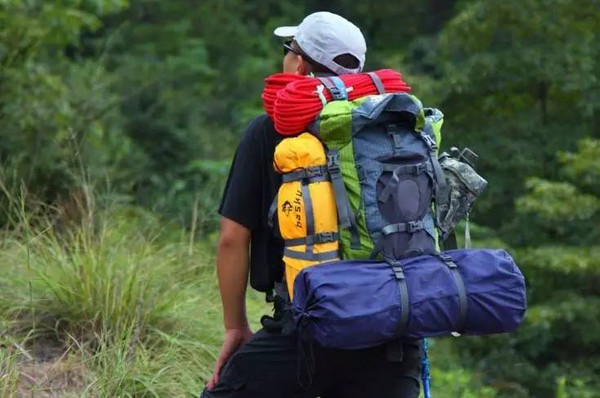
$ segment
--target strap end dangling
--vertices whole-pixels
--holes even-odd
[[[472,245],[471,244],[471,237],[469,225],[469,213],[466,213],[465,226],[465,249],[471,249]]]
[[[322,104],[323,108],[327,105],[327,100],[324,94],[324,90],[325,88],[323,84],[321,84],[316,87],[316,93],[318,96]]]

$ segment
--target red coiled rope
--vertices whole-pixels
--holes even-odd
[[[274,105],[277,97],[277,93],[291,83],[303,79],[308,79],[308,77],[300,75],[287,73],[277,73],[270,76],[265,79],[265,86],[262,94],[263,106],[265,111],[271,119],[274,119]]]
[[[324,107],[324,103],[329,103],[333,99],[331,93],[324,87],[317,89],[323,84],[319,79],[291,74],[278,73],[265,79],[265,88],[262,95],[264,110],[274,120],[276,131],[282,135],[294,135],[304,131],[315,119]],[[348,100],[351,100],[378,93],[377,87],[370,76],[365,73],[339,76],[348,90]],[[375,71],[387,93],[402,92],[409,92],[411,88],[402,79],[400,73],[390,69]],[[323,91],[319,95],[319,90]]]

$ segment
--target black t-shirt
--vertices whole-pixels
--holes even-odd
[[[266,114],[255,118],[248,126],[239,144],[232,164],[219,209],[219,213],[223,216],[245,226],[251,230],[250,269],[250,284],[254,289],[265,292],[270,291],[273,287],[273,282],[281,280],[283,273],[282,255],[283,251],[283,241],[275,235],[273,229],[268,226],[268,212],[281,183],[281,176],[274,171],[273,162],[275,146],[283,139],[275,131],[273,123]]]

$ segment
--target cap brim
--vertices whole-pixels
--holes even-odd
[[[281,26],[283,27],[279,27],[274,30],[274,35],[278,36],[279,37],[294,37],[296,34],[298,30],[298,26]]]

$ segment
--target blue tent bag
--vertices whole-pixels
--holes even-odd
[[[394,264],[395,270],[388,262],[366,261],[337,261],[303,269],[296,278],[294,285],[293,315],[301,337],[324,347],[346,349],[360,349],[378,345],[400,336],[414,338],[433,337],[457,332],[468,335],[486,335],[513,331],[520,325],[526,309],[526,291],[524,277],[509,254],[503,250],[474,249],[445,251],[441,256],[424,255],[401,260]],[[402,294],[402,285],[405,281],[405,289]],[[402,297],[408,297],[403,304]]]

